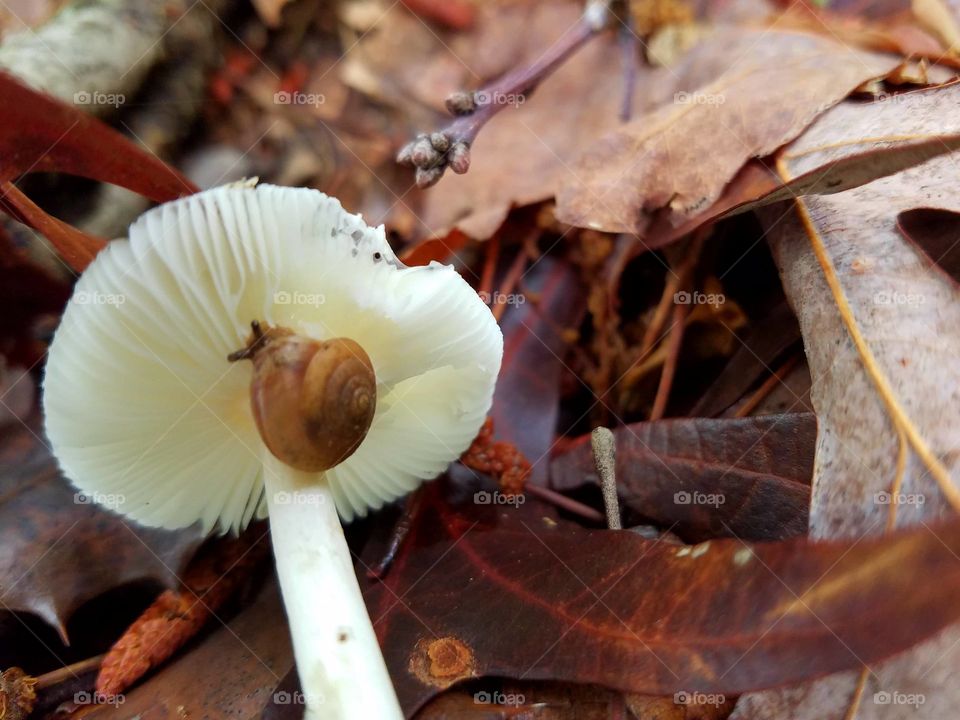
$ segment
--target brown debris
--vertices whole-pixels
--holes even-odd
[[[239,538],[223,538],[208,545],[198,553],[185,572],[181,589],[164,591],[141,615],[111,648],[105,657],[95,684],[96,693],[108,696],[118,695],[149,671],[170,657],[199,631],[221,606],[245,584],[251,572],[265,555],[269,545],[263,541],[265,534],[259,526],[255,526]]]
[[[29,715],[33,710],[36,700],[35,685],[37,681],[18,667],[11,667],[0,674],[0,720],[21,720]]]
[[[495,476],[499,481],[502,489],[508,495],[522,494],[531,470],[530,461],[511,443],[493,440],[494,427],[492,418],[488,417],[484,423],[472,444],[461,457],[461,461],[465,466],[477,471]]]

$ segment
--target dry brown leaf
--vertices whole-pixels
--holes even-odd
[[[198,525],[176,531],[140,527],[92,501],[92,497],[76,491],[59,472],[56,461],[43,441],[38,410],[24,421],[6,425],[0,449],[0,609],[34,613],[59,631],[61,638],[67,642],[67,620],[80,605],[124,583],[153,580],[172,587],[203,537]],[[122,506],[123,495],[99,497],[102,503],[111,501]]]
[[[472,237],[485,240],[501,225],[511,207],[547,200],[554,195],[561,182],[573,178],[569,165],[596,137],[618,126],[617,116],[623,90],[620,68],[620,51],[613,37],[602,36],[594,39],[518,105],[504,110],[483,129],[471,150],[472,161],[469,174],[447,177],[426,195],[422,215],[425,222],[437,235],[454,225]],[[490,40],[489,48],[503,45],[502,37],[518,38],[517,28],[523,28],[522,39],[527,51],[517,62],[530,62],[570,29],[580,15],[581,7],[567,2],[550,2],[536,5],[501,28],[502,35],[499,41]]]
[[[802,195],[837,193],[895,173],[960,147],[960,82],[894,95],[882,95],[872,102],[848,100],[832,108],[815,121],[801,136],[778,152],[776,159],[791,164],[790,181],[784,182],[775,171],[759,161],[749,162],[727,186],[720,197],[707,209],[679,225],[672,225],[670,217],[661,217],[650,227],[646,240],[649,247],[658,247],[679,238],[711,220]]]
[[[798,135],[820,114],[866,80],[884,76],[899,64],[894,58],[857,50],[819,36],[788,32],[725,29],[706,42],[723,50],[727,69],[719,77],[691,92],[677,93],[672,102],[595,141],[567,175],[557,197],[557,216],[566,223],[608,231],[644,233],[654,212],[666,207],[682,221],[712,204],[748,159],[768,155]]]
[[[913,12],[921,24],[941,40],[954,55],[960,50],[960,4],[955,0],[913,0],[912,5]]]
[[[820,423],[811,514],[811,533],[818,538],[859,537],[883,532],[889,525],[931,524],[937,518],[952,514],[960,468],[960,402],[960,368],[955,361],[960,348],[960,288],[921,251],[899,235],[897,214],[920,206],[960,212],[956,189],[960,175],[956,157],[947,155],[901,173],[837,195],[803,199],[784,217],[780,206],[764,211],[786,290],[800,320],[813,380],[811,396]],[[954,716],[960,699],[955,679],[960,663],[960,629],[951,628],[906,654],[870,669],[855,718],[941,718]],[[799,720],[838,720],[847,716],[860,675],[856,672],[831,677],[811,685],[742,698],[734,717],[738,720],[790,717]],[[786,177],[802,172],[802,157],[780,167]],[[892,514],[891,494],[901,501]]]

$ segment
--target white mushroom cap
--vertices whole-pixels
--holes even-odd
[[[109,496],[122,513],[146,525],[176,528],[201,520],[205,528],[238,529],[268,511],[263,489],[262,443],[250,409],[251,362],[228,363],[226,355],[246,345],[252,319],[283,327],[319,340],[340,337],[355,339],[368,353],[377,377],[377,407],[370,431],[354,454],[325,474],[341,517],[347,521],[402,495],[438,474],[471,444],[489,409],[502,355],[502,335],[487,306],[451,266],[407,267],[400,263],[386,242],[383,228],[369,229],[358,215],[346,214],[338,201],[315,190],[231,185],[204,192],[150,210],[131,226],[129,240],[113,241],[81,275],[50,349],[43,388],[47,436],[66,476],[91,497]]]

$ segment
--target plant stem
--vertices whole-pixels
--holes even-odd
[[[350,552],[345,540],[333,497],[322,475],[298,471],[286,465],[264,449],[264,471],[274,552],[305,704],[304,720],[335,720],[358,717],[392,720],[403,716],[357,581]]]
[[[423,189],[439,181],[447,167],[460,174],[465,173],[470,165],[470,148],[483,126],[503,109],[509,106],[516,107],[544,80],[548,77],[589,40],[606,28],[610,17],[608,4],[601,0],[590,0],[578,23],[531,64],[514,68],[478,91],[456,93],[447,99],[448,108],[458,116],[444,128],[431,134],[422,134],[401,149],[397,157],[398,163],[416,168],[416,184]]]

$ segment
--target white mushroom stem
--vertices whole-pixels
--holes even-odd
[[[264,469],[273,547],[305,704],[305,720],[337,720],[343,718],[375,718],[389,720],[403,716],[360,590],[333,497],[322,475],[301,472],[286,465],[264,449]]]

